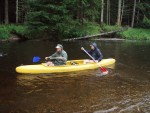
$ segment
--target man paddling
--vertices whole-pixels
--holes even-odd
[[[45,57],[46,61],[47,59],[48,61],[46,64],[46,66],[50,66],[61,65],[66,65],[67,57],[68,57],[66,52],[63,50],[63,46],[61,44],[57,44],[56,48],[56,52],[50,56],[49,57]]]
[[[101,52],[98,48],[96,43],[92,43],[90,44],[91,50],[87,50],[87,51],[96,61],[97,62],[101,61],[103,57],[102,53]],[[88,63],[92,63],[94,61],[92,60],[84,60],[84,64]],[[81,47],[81,51],[82,50],[85,48]]]

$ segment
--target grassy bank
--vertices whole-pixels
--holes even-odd
[[[69,33],[74,34],[68,37],[70,38],[75,37],[77,37],[91,35],[100,34],[98,33],[113,31],[122,29],[123,27],[115,25],[113,26],[106,25],[102,25],[100,26],[99,24],[93,23],[95,24],[91,23],[88,23],[84,24],[81,28],[81,26],[74,28],[76,29]],[[150,40],[150,29],[138,28],[130,28],[126,30],[121,32],[118,32],[117,35],[119,38],[127,39],[132,40]]]
[[[60,33],[61,38],[72,38],[84,36],[91,35],[99,34],[99,33],[112,31],[121,29],[123,27],[116,26],[100,25],[96,23],[88,22],[86,22],[82,25],[76,25],[72,27],[67,31],[63,31],[62,34]],[[24,25],[17,25],[11,24],[13,25],[0,25],[0,39],[6,39],[6,40],[10,38],[11,34],[15,34],[19,36],[20,38],[24,37],[28,37],[27,31],[31,29],[29,29]],[[128,30],[117,33],[118,37],[131,40],[150,40],[150,29],[134,28],[129,28]],[[34,37],[33,37],[31,38],[36,38]]]
[[[65,34],[67,35],[63,37],[66,38],[72,38],[84,36],[98,34],[102,31],[102,29],[99,24],[95,23],[85,22],[87,23],[85,23],[82,25],[76,25],[71,29],[69,30],[68,34]]]
[[[11,24],[13,25],[0,25],[0,39],[9,39],[10,37],[11,32],[13,34],[14,34],[18,35],[20,38],[23,37],[25,37],[26,29],[26,27],[22,25],[15,25]]]
[[[126,39],[133,40],[150,40],[150,29],[135,28],[134,28],[129,28],[128,30],[118,33],[119,37]]]
[[[84,36],[91,35],[100,34],[100,33],[112,31],[121,29],[123,27],[116,26],[102,25],[101,25],[97,23],[87,22],[86,22],[82,25],[78,25],[74,27],[74,28],[69,31],[65,38],[72,38]]]

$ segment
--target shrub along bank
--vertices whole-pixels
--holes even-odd
[[[87,22],[82,25],[77,25],[72,27],[66,31],[65,31],[61,34],[60,34],[62,39],[67,38],[72,38],[84,36],[91,35],[99,34],[99,33],[112,31],[121,29],[123,27],[117,26],[101,25],[100,25],[96,23]],[[10,38],[11,34],[15,34],[19,36],[19,38],[24,38],[26,37],[31,38],[26,26],[24,25],[17,25],[11,24],[13,25],[0,25],[0,39],[2,40],[6,40]],[[150,29],[138,28],[128,28],[130,29],[120,32],[118,32],[117,35],[120,39],[121,38],[132,40],[150,40]],[[33,39],[37,37],[32,36]],[[54,36],[53,38],[55,38]]]
[[[150,40],[150,29],[138,28],[129,28],[128,30],[121,32],[117,33],[119,37],[126,39],[133,40]]]
[[[26,31],[26,27],[23,25],[15,25],[11,24],[13,25],[0,25],[0,39],[6,40],[10,38],[11,34],[15,34],[19,36],[21,38],[25,37]]]

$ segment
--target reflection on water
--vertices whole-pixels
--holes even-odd
[[[108,69],[110,73],[106,76],[97,76],[99,73],[99,69],[95,70],[82,71],[69,73],[51,74],[27,75],[18,74],[14,72],[15,67],[21,64],[31,64],[33,56],[37,55],[43,57],[48,55],[54,52],[53,48],[55,47],[55,43],[49,42],[32,42],[28,41],[23,43],[16,43],[9,45],[7,50],[8,56],[0,58],[0,103],[0,113],[149,113],[150,111],[150,58],[149,60],[150,52],[149,54],[150,42],[113,42],[111,41],[97,42],[103,52],[105,58],[114,57],[117,61],[114,69]],[[68,53],[70,59],[88,58],[86,55],[79,51],[80,47],[84,45],[87,49],[90,42],[86,41],[84,42],[77,42],[71,43],[65,42],[63,43],[64,47]],[[77,51],[73,50],[68,47],[77,48]],[[3,45],[3,50],[5,47]]]

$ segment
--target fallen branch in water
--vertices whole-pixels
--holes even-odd
[[[106,32],[94,35],[89,35],[81,37],[73,38],[67,39],[62,40],[64,41],[69,41],[76,40],[80,40],[92,38],[99,36],[107,35],[112,34],[114,33],[123,31],[128,29],[128,27],[124,27],[126,28],[122,28],[122,29],[108,32]]]

